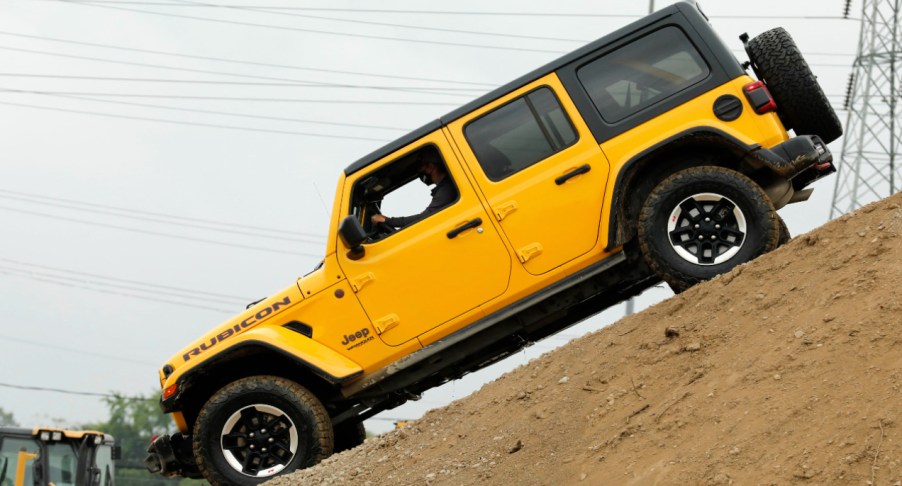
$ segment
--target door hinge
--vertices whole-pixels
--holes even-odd
[[[364,287],[371,282],[375,281],[375,277],[374,273],[370,272],[366,272],[351,279],[351,285],[354,291],[358,292]]]
[[[521,263],[525,263],[532,258],[542,253],[543,249],[542,244],[535,242],[537,243],[532,243],[518,250],[518,255]]]
[[[399,325],[400,323],[400,318],[395,314],[390,314],[374,321],[374,325],[376,332],[380,335],[389,330]]]
[[[517,201],[508,201],[508,202],[501,204],[494,208],[494,212],[497,219],[499,221],[503,220],[507,215],[515,211],[518,207]]]

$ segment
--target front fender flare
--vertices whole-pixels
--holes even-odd
[[[282,326],[265,326],[252,329],[229,341],[227,347],[221,349],[204,360],[199,362],[184,372],[170,376],[164,385],[164,389],[177,384],[177,391],[169,398],[161,400],[161,407],[166,414],[178,410],[185,392],[191,388],[192,381],[200,376],[237,359],[241,359],[242,352],[252,349],[264,349],[277,354],[309,370],[330,384],[338,385],[351,380],[363,374],[363,370],[360,365],[328,347],[302,334]]]

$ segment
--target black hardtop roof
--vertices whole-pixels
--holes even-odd
[[[33,429],[31,429],[20,427],[8,427],[0,427],[0,435],[21,435],[32,436]]]
[[[637,30],[680,12],[687,16],[699,18],[703,15],[694,1],[680,1],[623,27],[565,55],[504,85],[499,87],[435,120],[424,125],[372,152],[351,164],[345,170],[345,175],[350,175],[403,147],[480,107],[496,99],[562,67]]]

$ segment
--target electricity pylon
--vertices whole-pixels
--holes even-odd
[[[863,0],[860,35],[857,53],[847,87],[845,107],[848,111],[844,138],[831,210],[831,218],[892,194],[902,189],[902,165],[899,160],[901,123],[896,119],[899,112],[900,80],[900,9],[902,0]],[[851,0],[846,1],[847,17]]]

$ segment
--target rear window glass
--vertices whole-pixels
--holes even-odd
[[[524,96],[514,100],[470,123],[465,129],[465,135],[480,165],[488,178],[493,181],[499,181],[548,157],[573,144],[577,139],[577,135],[567,115],[550,88],[540,88]]]
[[[577,71],[577,76],[605,121],[613,123],[621,120],[690,86],[706,78],[710,74],[710,69],[684,33],[678,27],[666,27],[641,38],[585,65]]]

